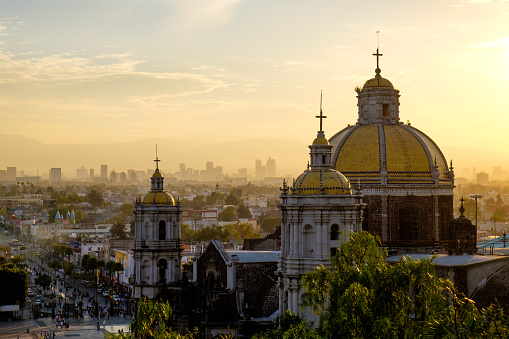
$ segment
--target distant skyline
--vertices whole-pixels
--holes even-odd
[[[293,139],[308,143],[316,136],[321,89],[323,93],[324,130],[328,138],[357,119],[355,86],[360,86],[374,74],[378,30],[382,73],[401,93],[400,117],[427,134],[439,145],[448,160],[469,156],[445,152],[450,147],[470,147],[504,153],[509,142],[507,104],[509,68],[509,0],[455,0],[405,1],[401,0],[346,2],[211,0],[84,1],[3,1],[0,27],[0,134],[14,134],[32,138],[46,144],[94,144],[130,141],[152,138],[213,140],[217,142],[258,138]],[[305,166],[308,149],[303,149],[297,161]],[[277,157],[278,167],[285,168],[284,160]],[[267,158],[271,152],[254,157]],[[203,164],[209,159],[196,159]]]

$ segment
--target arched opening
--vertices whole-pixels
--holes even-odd
[[[315,233],[313,227],[310,225],[306,225],[304,228],[304,256],[309,258],[313,257],[314,247],[315,249],[316,244]]]
[[[160,220],[159,223],[159,235],[158,239],[161,240],[166,240],[166,222],[164,220]]]
[[[335,224],[331,226],[330,236],[330,240],[339,240],[339,226],[336,224]]]
[[[161,283],[166,283],[166,276],[167,264],[167,260],[163,258],[157,262],[158,272],[158,282]]]
[[[150,265],[148,260],[146,260],[143,262],[142,269],[142,277],[141,281],[145,283],[149,283],[151,282],[150,275]]]
[[[410,245],[420,242],[422,238],[422,209],[413,205],[412,207],[406,207],[399,210],[399,228],[400,240]]]
[[[282,302],[283,310],[281,311],[286,312],[288,309],[288,301],[289,297],[288,292],[286,289],[283,294],[283,304]]]
[[[325,165],[326,163],[326,155],[322,155],[322,165]]]

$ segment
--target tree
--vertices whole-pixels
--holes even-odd
[[[239,244],[244,242],[244,239],[254,238],[258,238],[259,235],[253,230],[253,226],[251,224],[247,223],[242,223],[238,225],[234,224],[225,225],[225,229],[228,230],[228,231],[230,235],[230,239],[234,241]]]
[[[225,198],[225,204],[228,205],[238,205],[239,203],[239,202],[238,198],[237,198],[234,190],[232,190],[229,195]]]
[[[35,279],[35,283],[40,286],[45,290],[50,287],[52,281],[51,277],[47,274],[39,274]]]
[[[121,211],[124,215],[129,216],[131,216],[132,215],[134,211],[134,207],[132,204],[128,203],[124,203],[119,207],[119,211]]]
[[[221,221],[232,221],[236,220],[236,211],[235,207],[231,206],[230,206],[218,214],[218,220]]]
[[[275,228],[275,227],[280,225],[280,220],[279,218],[267,217],[266,219],[265,217],[261,223],[261,229],[265,232],[273,232]]]
[[[125,221],[121,218],[113,218],[109,220],[114,222],[110,229],[110,233],[111,233],[113,237],[115,237],[123,239],[127,238],[127,234],[125,230]]]
[[[28,286],[28,277],[26,271],[23,269],[15,267],[12,263],[8,263],[1,266],[0,269],[0,292],[0,305],[14,305],[18,304],[21,308],[25,305],[27,296]]]
[[[252,218],[252,214],[249,208],[243,204],[241,204],[238,206],[237,213],[239,218]]]
[[[506,210],[502,207],[500,207],[496,209],[493,214],[493,220],[496,221],[502,222],[506,221],[508,215]]]
[[[104,203],[104,201],[102,193],[94,188],[91,188],[89,192],[87,194],[85,199],[91,204],[95,207],[99,207],[103,205]]]
[[[423,337],[438,338],[483,338],[494,332],[497,325],[499,333],[507,333],[509,322],[500,309],[494,306],[490,309],[479,311],[471,300],[457,293],[450,280],[440,279],[436,275],[433,259],[414,261],[402,257],[397,264],[389,265],[385,259],[387,254],[386,250],[378,247],[379,239],[369,233],[351,233],[349,241],[343,244],[336,255],[331,258],[330,268],[320,267],[304,276],[303,283],[307,294],[305,305],[312,307],[313,311],[321,316],[317,332],[322,338],[397,338],[419,338]],[[487,321],[489,313],[494,321]]]

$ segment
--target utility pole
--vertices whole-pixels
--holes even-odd
[[[483,198],[483,195],[481,194],[472,194],[468,197],[475,199],[475,222],[477,232],[478,230],[478,219],[477,221],[478,216],[476,215],[478,215],[477,210],[478,212],[478,199]]]

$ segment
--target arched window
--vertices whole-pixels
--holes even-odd
[[[313,257],[314,247],[315,249],[316,244],[315,233],[313,227],[310,225],[306,225],[304,228],[304,256],[307,257]]]
[[[330,240],[339,240],[339,226],[336,224],[335,224],[331,226],[330,236]]]
[[[143,262],[142,269],[142,277],[141,281],[145,283],[149,283],[151,282],[150,275],[150,265],[148,260],[146,260]]]
[[[163,258],[164,259],[160,259],[157,263],[158,271],[158,282],[161,283],[166,283],[166,276],[167,264],[167,260]]]
[[[160,220],[159,223],[159,235],[158,239],[161,240],[166,240],[166,222],[164,220]]]
[[[322,155],[322,164],[323,166],[326,162],[326,155]]]
[[[412,244],[421,241],[422,233],[422,209],[418,207],[407,207],[399,210],[399,230],[400,240]]]

